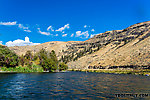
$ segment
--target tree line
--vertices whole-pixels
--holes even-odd
[[[54,71],[58,70],[60,71],[65,70],[69,67],[63,62],[58,61],[57,57],[54,50],[53,50],[50,52],[49,52],[44,49],[42,49],[38,52],[34,54],[30,51],[28,51],[23,55],[19,56],[8,48],[8,47],[0,45],[0,67],[5,67],[10,68],[8,67],[15,68],[16,66],[27,67],[31,69],[33,68],[33,65],[37,65],[42,67],[44,71],[54,72]]]

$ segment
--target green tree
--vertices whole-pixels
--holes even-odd
[[[58,64],[58,60],[54,50],[53,49],[50,53],[50,58],[57,64]]]
[[[62,71],[63,70],[67,70],[68,68],[68,66],[64,63],[62,61],[59,65],[59,70]]]
[[[0,45],[0,66],[5,67],[14,67],[18,65],[19,59],[18,61],[18,56],[7,47],[2,45]]]
[[[19,65],[24,66],[25,62],[24,56],[22,54],[19,58]]]
[[[33,56],[30,50],[28,50],[24,56],[25,58],[29,60],[33,60]]]
[[[38,56],[40,60],[40,65],[42,66],[45,71],[51,71],[49,72],[54,71],[56,70],[58,65],[58,61],[54,50],[52,50],[49,54],[45,49],[41,49],[38,54]]]

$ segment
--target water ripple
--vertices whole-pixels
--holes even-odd
[[[14,74],[6,73],[0,74],[0,99],[23,99],[21,98],[28,99],[55,99],[60,100],[65,99],[63,100],[78,99],[114,99],[115,97],[115,93],[150,93],[150,86],[149,81],[150,83],[150,77],[143,76],[129,75],[108,74],[96,73],[73,72],[68,72],[66,73],[12,73]]]

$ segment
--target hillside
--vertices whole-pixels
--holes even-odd
[[[18,46],[8,47],[15,52],[16,52],[16,54],[20,55],[24,54],[23,55],[29,50],[33,52],[31,53],[36,53],[37,52],[43,48],[48,51],[50,52],[51,50],[55,50],[56,54],[58,58],[62,56],[60,55],[63,55],[62,50],[65,51],[66,51],[67,47],[72,44],[77,43],[79,42],[73,42],[75,41],[70,42],[72,41],[68,42],[54,41],[52,42],[47,42],[42,44],[30,46]]]
[[[55,50],[58,58],[63,61],[67,63],[69,66],[69,68],[79,68],[84,69],[91,65],[97,65],[106,67],[111,66],[132,66],[130,65],[137,66],[150,66],[150,21],[146,21],[148,22],[138,23],[133,25],[127,28],[122,30],[118,30],[108,31],[104,33],[99,34],[88,40],[82,42],[82,41],[59,42],[57,41],[53,42],[49,42],[38,45],[32,46],[10,47],[11,50],[15,51],[18,55],[25,54],[26,50],[30,50],[34,53],[38,51],[42,48],[44,48],[48,51]]]

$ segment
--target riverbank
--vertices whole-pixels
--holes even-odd
[[[53,73],[58,72],[66,72],[66,70],[60,70],[62,71],[58,70],[48,71],[44,71],[44,69],[40,66],[36,65],[36,66],[29,67],[25,66],[25,67],[18,66],[13,68],[11,67],[9,68],[5,67],[1,67],[0,69],[0,73],[35,73],[33,72],[38,73],[44,73],[55,72]]]
[[[88,72],[92,72],[105,73],[110,73],[123,74],[130,74],[139,75],[143,75],[150,76],[150,69],[137,70],[131,69],[123,69],[125,70],[117,69],[68,69],[68,71],[75,71]]]
[[[0,68],[0,72],[44,72],[43,68],[42,67],[37,65],[34,65],[30,67],[26,66],[22,67],[22,66],[11,67],[7,68],[8,67],[2,67]]]

